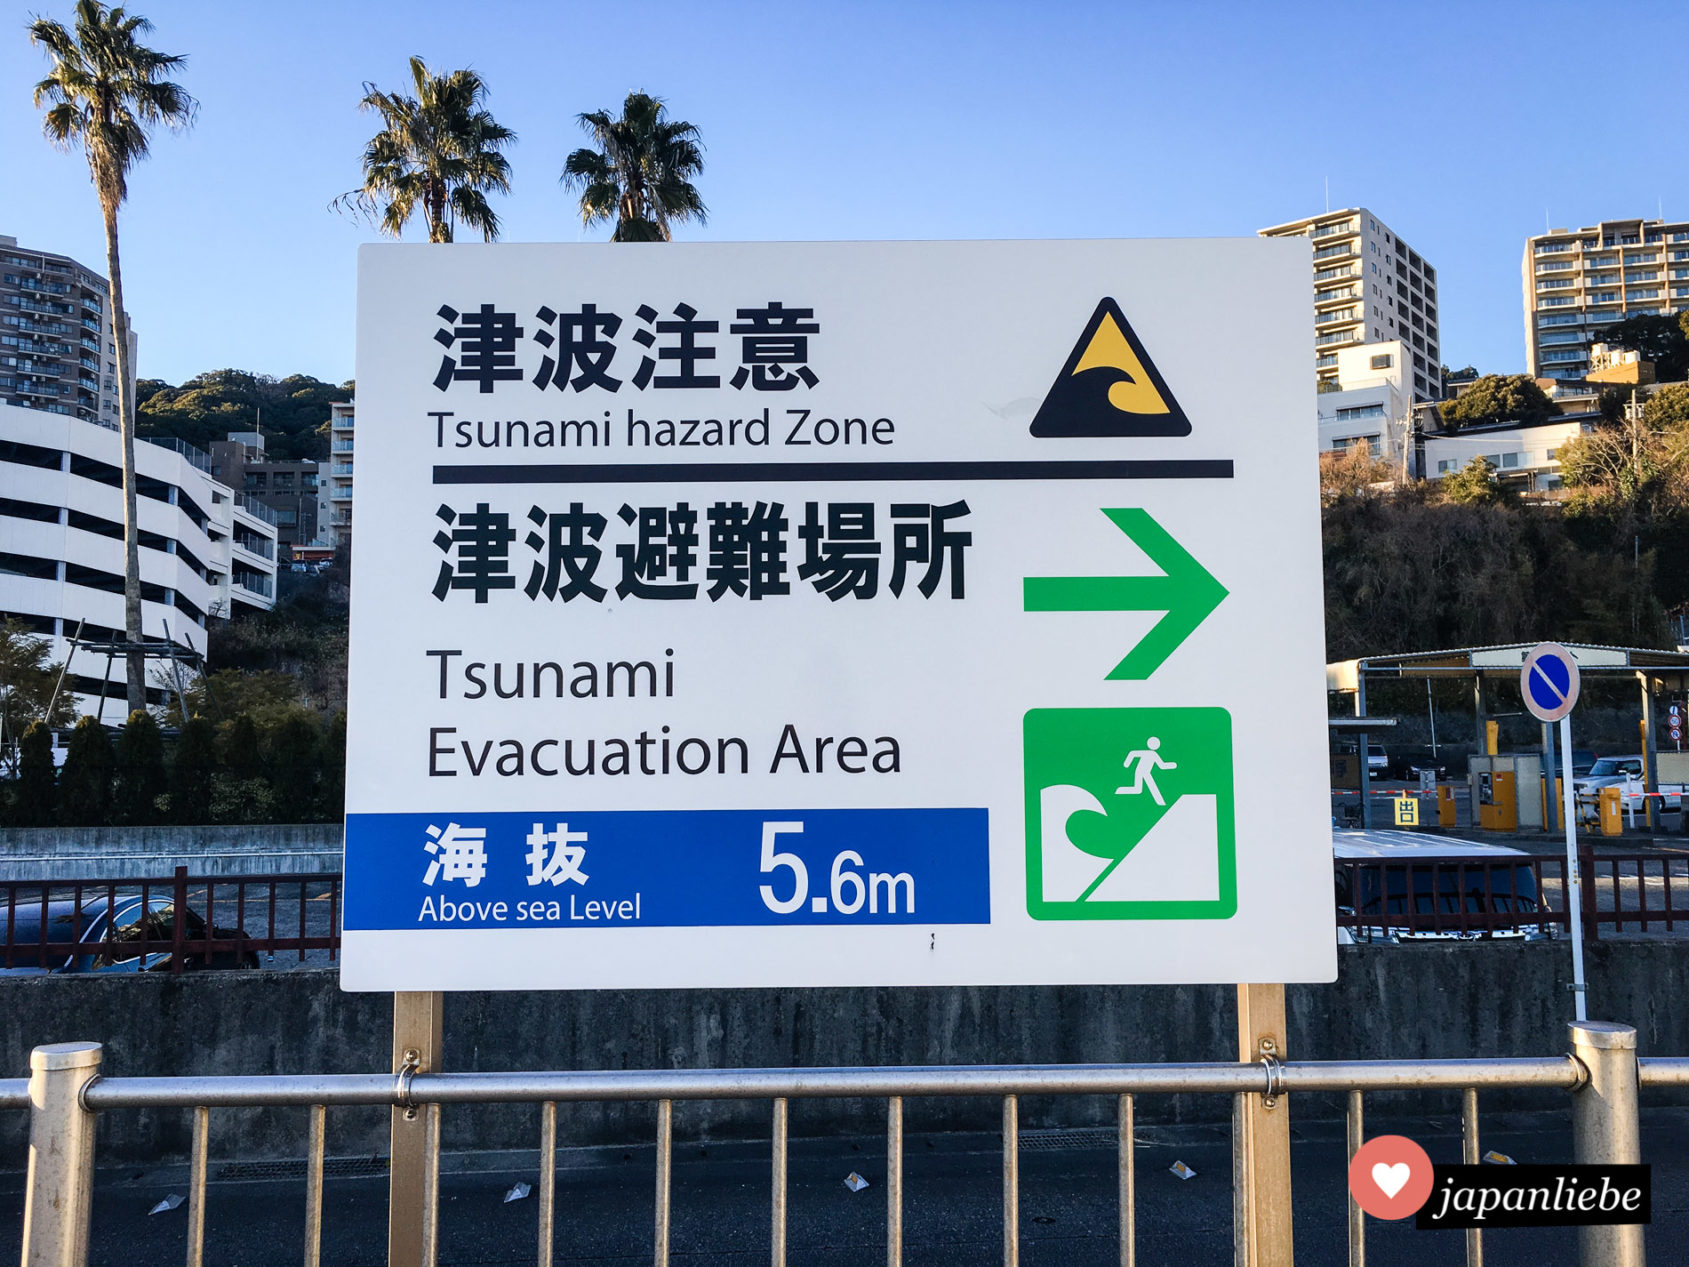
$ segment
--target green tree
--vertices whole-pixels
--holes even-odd
[[[195,715],[181,725],[171,766],[170,800],[172,821],[185,824],[202,824],[210,822],[214,775],[217,767],[215,729],[207,719]]]
[[[168,790],[162,737],[157,723],[148,711],[137,710],[131,713],[119,734],[116,746],[116,778],[113,811],[118,822],[145,826],[159,820],[158,799]]]
[[[338,709],[329,720],[324,737],[322,767],[322,780],[320,788],[321,817],[327,821],[338,821],[344,817],[345,765],[346,755],[346,712]]]
[[[75,705],[69,693],[62,693],[55,704],[53,699],[62,665],[48,661],[50,645],[47,639],[34,634],[26,624],[13,617],[0,621],[0,745],[11,743],[34,720],[44,720],[54,726],[67,724],[75,717]],[[54,716],[46,715],[51,705]]]
[[[1663,431],[1680,429],[1689,424],[1689,382],[1664,385],[1649,396],[1643,408],[1643,422],[1647,427]],[[1682,316],[1689,319],[1689,309]]]
[[[203,449],[234,431],[263,431],[268,456],[278,460],[322,460],[328,458],[330,404],[350,398],[350,384],[333,385],[308,375],[296,374],[279,379],[236,369],[222,369],[197,375],[178,387],[159,380],[145,380],[137,386],[139,435],[177,437]]]
[[[1445,477],[1438,484],[1445,499],[1455,504],[1468,505],[1489,504],[1503,499],[1504,494],[1497,480],[1494,466],[1486,457],[1478,456],[1471,459],[1464,468]]]
[[[1619,348],[1638,352],[1643,360],[1653,362],[1657,380],[1666,382],[1683,379],[1689,372],[1689,330],[1685,329],[1679,315],[1672,315],[1631,317],[1596,332],[1596,340]]]
[[[104,727],[93,716],[83,716],[73,729],[59,780],[60,821],[72,826],[102,825],[110,820],[114,762],[112,744]]]
[[[241,713],[219,728],[218,743],[219,764],[227,775],[236,780],[245,781],[261,778],[263,774],[263,759],[258,728],[250,714]]]
[[[243,713],[218,727],[218,754],[221,773],[214,783],[211,816],[216,822],[267,822],[275,799],[271,782],[266,778],[259,729],[250,715]]]
[[[317,802],[321,743],[320,726],[316,717],[308,710],[296,707],[277,718],[268,729],[266,774],[276,794],[277,804],[287,807],[296,819],[311,819],[314,815]]]
[[[284,671],[226,668],[194,680],[185,690],[189,715],[247,716],[258,726],[271,724],[300,703],[300,683],[296,674]],[[166,720],[180,724],[180,707],[173,697],[167,706]],[[215,658],[219,649],[214,635],[212,653]]]
[[[577,149],[567,157],[561,180],[565,188],[579,193],[579,211],[586,227],[614,219],[613,242],[670,241],[672,222],[706,219],[706,208],[691,180],[703,171],[702,146],[699,130],[688,122],[668,119],[664,101],[636,91],[625,98],[620,119],[603,110],[580,114],[579,121],[598,147]]]
[[[485,196],[490,191],[509,193],[510,166],[502,151],[516,140],[516,134],[496,122],[484,105],[488,89],[478,74],[466,68],[438,76],[430,72],[420,56],[409,60],[414,96],[384,92],[367,82],[360,109],[379,113],[384,128],[368,143],[363,157],[364,185],[336,202],[376,218],[381,231],[398,239],[413,214],[420,208],[432,243],[452,242],[459,224],[493,242],[499,234],[499,220]]]
[[[192,97],[165,75],[184,64],[185,58],[144,47],[136,38],[152,30],[149,21],[95,0],[77,0],[74,32],[53,19],[39,18],[30,24],[30,37],[53,61],[49,73],[33,88],[36,107],[46,107],[43,126],[48,140],[66,151],[80,147],[85,155],[103,215],[120,408],[125,518],[125,639],[134,644],[143,639],[135,456],[136,416],[130,374],[129,322],[124,300],[118,233],[118,211],[127,198],[127,174],[149,151],[151,128],[161,124],[174,130],[190,125],[196,107]],[[129,710],[145,709],[145,657],[137,650],[126,657]]]
[[[44,826],[53,823],[57,804],[57,773],[53,759],[51,731],[42,721],[34,721],[25,731],[21,739],[18,777],[14,791],[15,798],[11,815],[12,821],[21,826]]]
[[[1467,425],[1511,421],[1526,425],[1539,422],[1560,412],[1560,407],[1549,399],[1541,387],[1528,375],[1486,375],[1476,380],[1470,389],[1455,399],[1442,402],[1437,407],[1445,430],[1452,433]]]

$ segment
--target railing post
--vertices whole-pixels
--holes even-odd
[[[185,957],[184,944],[186,928],[185,912],[187,905],[187,866],[179,865],[174,868],[172,908],[172,927],[171,972],[180,974],[185,970]],[[211,911],[207,911],[207,937],[211,937],[210,924]],[[144,922],[149,913],[143,910],[141,914]]]
[[[1573,1054],[1588,1071],[1588,1082],[1572,1094],[1574,1160],[1581,1164],[1639,1164],[1640,1156],[1636,1030],[1628,1025],[1584,1020],[1567,1025]],[[1631,1224],[1579,1228],[1580,1260],[1583,1267],[1644,1267],[1644,1226]]]
[[[82,1091],[98,1074],[103,1054],[101,1044],[80,1042],[37,1046],[32,1052],[30,1082],[31,1119],[22,1252],[22,1267],[83,1267],[87,1264],[93,1178],[95,1115],[82,1104]]]
[[[1600,926],[1598,916],[1595,865],[1595,858],[1592,848],[1586,845],[1579,848],[1577,882],[1579,886],[1585,943],[1598,941],[1600,937]],[[1615,911],[1618,905],[1618,892],[1615,884]]]

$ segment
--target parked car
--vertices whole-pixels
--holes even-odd
[[[1388,754],[1382,745],[1369,743],[1367,761],[1369,773],[1375,776],[1380,775],[1387,771],[1389,764]],[[1357,752],[1357,745],[1352,741],[1336,750],[1340,753],[1353,754]]]
[[[1333,832],[1336,902],[1339,915],[1355,917],[1337,927],[1339,944],[1499,939],[1540,940],[1553,936],[1552,925],[1533,918],[1540,908],[1536,874],[1528,854],[1512,848],[1447,837],[1427,837],[1407,832],[1378,829]],[[1459,927],[1464,922],[1476,925],[1498,923],[1507,927]]]
[[[42,932],[43,909],[40,901],[9,903],[0,911],[0,976],[170,970],[173,929],[173,901],[163,897],[148,898],[144,916],[140,894],[119,894],[113,902],[103,896],[84,901],[79,908],[73,900],[50,900],[46,907],[46,934]],[[245,944],[251,939],[241,930],[213,926],[210,938],[240,943],[240,950],[187,953],[186,970],[258,968],[258,955]],[[191,942],[207,939],[206,921],[190,908],[183,911],[184,938]],[[44,959],[40,947],[44,944],[75,944],[87,948],[84,952],[49,951]],[[143,937],[150,943],[143,954],[140,947]]]
[[[1640,807],[1642,792],[1643,757],[1639,754],[1598,758],[1584,777],[1574,777],[1574,788],[1579,802],[1592,807],[1598,802],[1600,788],[1619,787],[1623,790],[1621,803],[1625,808]],[[1665,810],[1681,809],[1682,785],[1660,782],[1659,786]]]

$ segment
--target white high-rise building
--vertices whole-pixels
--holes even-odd
[[[15,237],[0,234],[0,402],[117,426],[120,408],[115,337],[108,279],[67,256],[19,246]],[[128,366],[133,387],[136,341],[130,325]]]
[[[1522,265],[1527,366],[1536,378],[1581,378],[1592,369],[1591,350],[1605,327],[1630,317],[1662,315],[1689,309],[1689,222],[1632,219],[1608,221],[1579,230],[1557,229],[1527,239]]]
[[[1260,236],[1310,238],[1313,246],[1314,356],[1316,375],[1323,390],[1336,390],[1340,351],[1364,344],[1399,340],[1412,361],[1404,378],[1417,401],[1437,400],[1441,395],[1438,296],[1436,271],[1369,210],[1358,207],[1310,217],[1260,230]]]
[[[331,451],[325,474],[319,480],[319,540],[329,541],[338,546],[351,540],[355,437],[355,405],[351,402],[331,403]]]

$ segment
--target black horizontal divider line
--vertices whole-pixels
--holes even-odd
[[[1221,459],[1130,459],[1081,461],[975,461],[702,463],[553,463],[436,465],[433,469],[433,484],[598,484],[649,483],[946,481],[1126,479],[1233,479],[1233,461]]]

